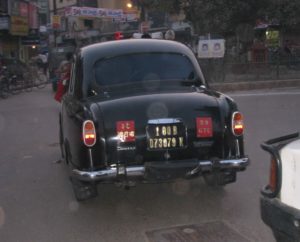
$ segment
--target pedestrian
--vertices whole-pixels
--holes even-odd
[[[292,61],[293,55],[292,57],[292,52],[290,44],[290,41],[289,40],[285,40],[284,47],[284,51],[286,55],[287,59],[287,66],[288,68],[291,67]]]
[[[290,43],[289,40],[285,40],[284,49],[284,50],[289,56],[292,52],[291,51]]]
[[[43,70],[43,72],[47,77],[48,63],[48,53],[46,52],[42,52],[38,54],[38,57],[40,61],[40,66]]]
[[[141,38],[147,39],[151,39],[152,38],[150,34],[147,32],[146,32],[142,34]]]
[[[73,54],[69,52],[67,54],[66,52],[65,59],[60,62],[59,66],[56,71],[57,74],[59,79],[62,77],[69,68],[69,67],[71,64],[73,58]]]
[[[66,59],[61,62],[59,67],[57,71],[57,73],[59,76],[59,77],[56,94],[55,93],[54,99],[59,102],[61,102],[63,95],[67,92],[69,84],[71,71],[71,65],[73,57],[73,54],[71,53],[67,53],[66,55]]]

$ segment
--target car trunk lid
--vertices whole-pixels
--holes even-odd
[[[205,92],[187,93],[169,93],[137,96],[128,97],[98,102],[98,105],[104,118],[103,121],[106,144],[106,152],[110,163],[123,162],[132,164],[141,163],[148,161],[175,160],[180,160],[198,158],[209,156],[210,151],[214,148],[214,153],[218,154],[217,149],[221,152],[221,147],[222,133],[221,116],[216,98]]]

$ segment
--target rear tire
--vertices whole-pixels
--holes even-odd
[[[96,184],[80,181],[74,178],[71,178],[71,182],[72,184],[73,190],[76,200],[80,202],[93,198],[97,197],[98,193]]]

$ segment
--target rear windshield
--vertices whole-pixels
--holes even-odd
[[[100,60],[96,62],[94,67],[95,83],[99,86],[111,86],[130,83],[153,81],[160,81],[160,83],[170,80],[190,80],[195,78],[195,70],[193,65],[187,57],[183,55],[170,53],[143,53],[141,54],[133,54],[114,57]]]

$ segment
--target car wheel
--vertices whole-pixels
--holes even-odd
[[[95,197],[99,194],[97,192],[97,188],[96,184],[92,184],[87,182],[80,181],[74,178],[71,178],[71,181],[75,197],[77,201],[84,201]]]
[[[220,186],[224,186],[227,184],[232,183],[236,181],[236,172],[232,171],[227,172],[215,171],[214,172],[208,173],[203,175],[205,181],[207,185],[215,187]]]

